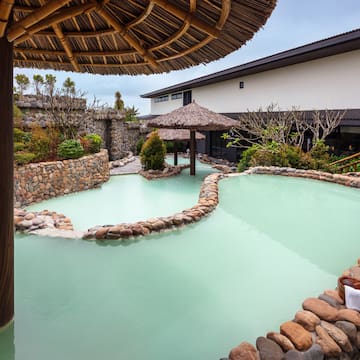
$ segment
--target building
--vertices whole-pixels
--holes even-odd
[[[275,102],[283,111],[295,107],[300,110],[310,112],[314,110],[347,110],[339,128],[331,136],[329,141],[343,151],[350,147],[354,150],[360,151],[360,98],[359,94],[360,80],[360,28],[352,31],[279,53],[208,75],[145,94],[141,97],[151,99],[151,115],[155,116],[169,112],[194,100],[199,104],[212,110],[229,116],[236,119],[242,113],[249,111],[257,111],[260,107],[265,108]],[[218,133],[207,134],[206,152],[214,156],[226,156],[235,161],[235,153],[225,149],[223,141]]]

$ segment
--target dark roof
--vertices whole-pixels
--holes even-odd
[[[218,72],[191,80],[141,95],[144,98],[151,98],[178,91],[181,91],[235,78],[261,72],[318,59],[343,53],[354,50],[360,49],[360,28],[349,32],[337,35],[332,37],[308,44],[282,52],[234,67]]]

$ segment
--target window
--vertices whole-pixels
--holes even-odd
[[[182,92],[178,92],[178,93],[171,94],[171,100],[173,100],[182,99],[183,95]]]
[[[154,101],[155,103],[164,102],[169,100],[169,95],[164,95],[160,96],[154,99]]]
[[[244,81],[240,81],[239,86],[240,89],[243,89],[244,87]]]

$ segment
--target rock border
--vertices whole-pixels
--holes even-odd
[[[149,180],[164,178],[171,177],[177,175],[183,170],[190,167],[190,165],[188,164],[183,164],[174,166],[169,164],[165,163],[165,167],[164,170],[141,170],[137,173]]]

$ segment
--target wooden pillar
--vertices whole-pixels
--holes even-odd
[[[178,157],[177,144],[175,140],[174,143],[173,149],[174,153],[174,164],[175,166],[178,165]]]
[[[13,125],[13,45],[7,41],[6,36],[0,39],[0,140],[0,192],[1,196],[0,207],[0,218],[1,222],[0,231],[0,328],[5,326],[12,321],[14,314],[14,249],[13,208]]]
[[[195,135],[196,131],[195,130],[191,130],[190,133],[190,175],[194,176],[195,174],[195,162],[196,144]]]

